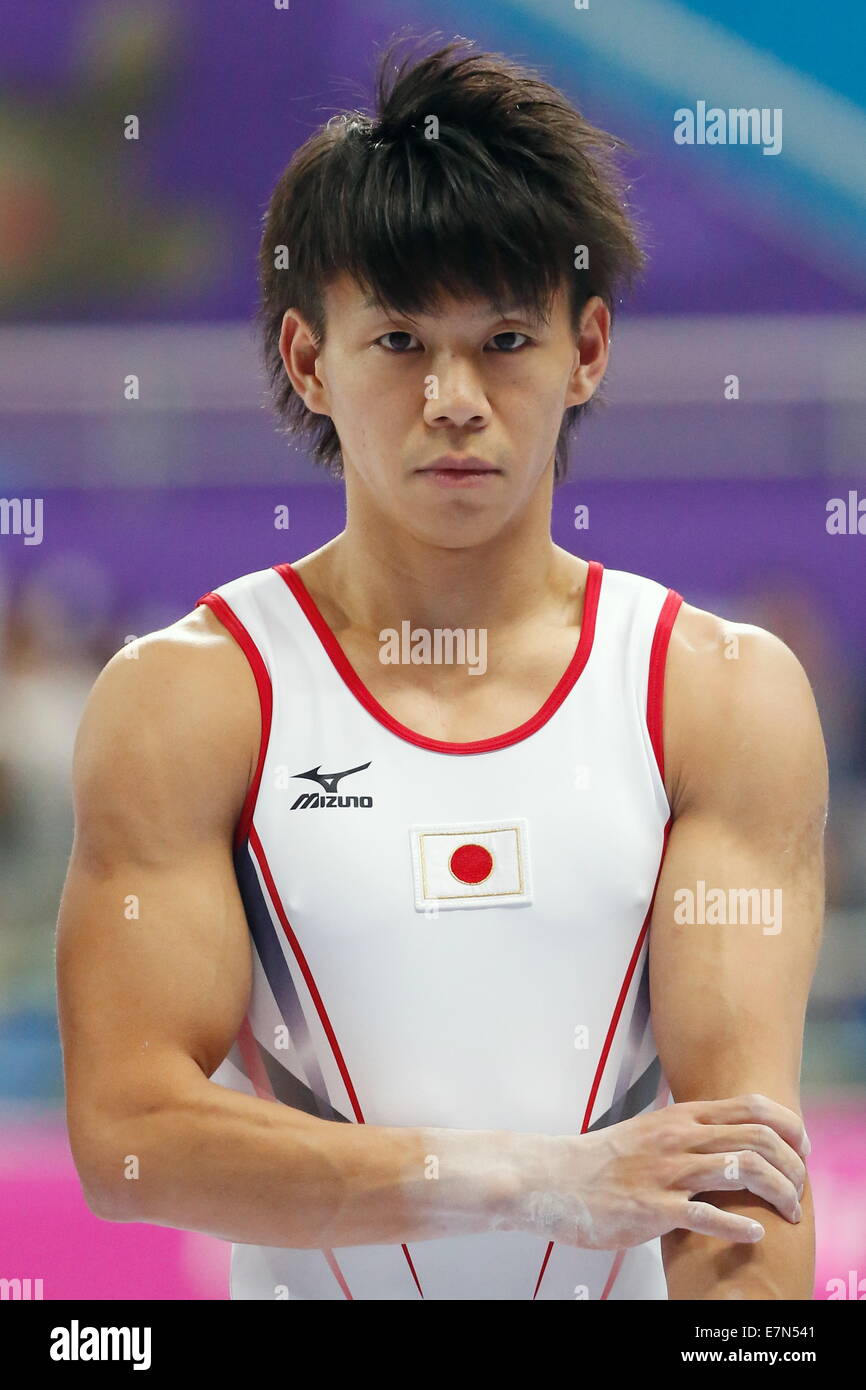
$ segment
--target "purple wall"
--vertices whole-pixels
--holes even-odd
[[[756,590],[777,585],[812,595],[828,622],[844,626],[847,647],[866,661],[866,536],[826,533],[826,501],[858,487],[858,480],[786,480],[566,482],[555,494],[552,535],[559,546],[614,567],[645,574],[677,589],[696,605],[723,598],[735,620]],[[163,608],[168,622],[190,609],[203,591],[243,573],[307,554],[343,529],[343,490],[337,482],[304,487],[233,487],[206,489],[119,489],[62,491],[44,493],[44,540],[40,546],[26,546],[18,536],[3,536],[0,558],[14,583],[25,582],[46,564],[70,555],[87,555],[113,575],[119,623],[142,607]],[[290,508],[290,530],[274,530],[274,507],[285,504]],[[589,529],[577,532],[572,523],[578,503],[589,506]]]

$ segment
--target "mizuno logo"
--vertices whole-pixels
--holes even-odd
[[[306,809],[332,807],[372,807],[372,796],[355,796],[321,795],[314,793],[305,793],[300,795],[290,809]]]
[[[372,807],[372,796],[347,796],[337,795],[338,784],[343,778],[368,768],[371,762],[353,768],[334,773],[321,773],[319,765],[312,769],[292,776],[315,781],[322,787],[326,795],[315,793],[303,793],[297,799],[290,809],[307,809],[325,807],[346,807],[351,806]]]
[[[292,775],[316,781],[327,793],[336,793],[339,781],[344,777],[365,769],[370,766],[370,762],[351,769],[331,774],[321,774],[319,765],[315,768],[303,773]]]

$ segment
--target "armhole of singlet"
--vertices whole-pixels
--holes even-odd
[[[233,845],[235,850],[241,847],[248,837],[257,800],[271,729],[273,703],[271,679],[264,661],[252,637],[225,600],[218,594],[209,591],[198,599],[195,606],[206,604],[235,640],[246,657],[256,682],[260,708],[260,736],[258,757],[253,777],[249,786],[234,833]]]
[[[663,724],[663,701],[667,654],[673,625],[683,601],[682,595],[669,588],[660,611],[655,628],[650,652],[647,695],[647,727],[663,788],[666,796]]]

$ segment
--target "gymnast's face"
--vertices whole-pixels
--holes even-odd
[[[604,373],[609,345],[609,310],[596,296],[584,306],[578,341],[572,331],[564,288],[555,294],[547,320],[535,320],[526,306],[509,305],[503,317],[482,301],[441,299],[437,313],[408,318],[369,301],[354,280],[344,273],[325,292],[327,330],[322,351],[316,351],[302,318],[290,310],[283,327],[283,357],[294,383],[310,409],[330,416],[340,437],[350,515],[373,511],[427,541],[455,548],[492,538],[527,509],[535,496],[549,509],[541,484],[551,484],[555,449],[564,409],[590,399]],[[443,472],[449,455],[476,458],[496,470],[473,476]]]

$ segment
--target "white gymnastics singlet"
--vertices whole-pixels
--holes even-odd
[[[236,578],[201,597],[245,652],[257,682],[263,726],[258,765],[234,836],[234,865],[252,940],[253,982],[245,1022],[213,1081],[334,1122],[579,1135],[669,1103],[649,1016],[648,928],[671,816],[663,781],[662,700],[667,643],[682,597],[655,581],[589,562],[580,637],[568,668],[536,714],[507,734],[455,744],[422,736],[391,717],[360,681],[298,574],[288,562]],[[234,1244],[230,1294],[233,1299],[667,1299],[659,1239],[622,1251],[588,1251],[522,1232],[494,1232],[403,1243],[318,1250]]]

